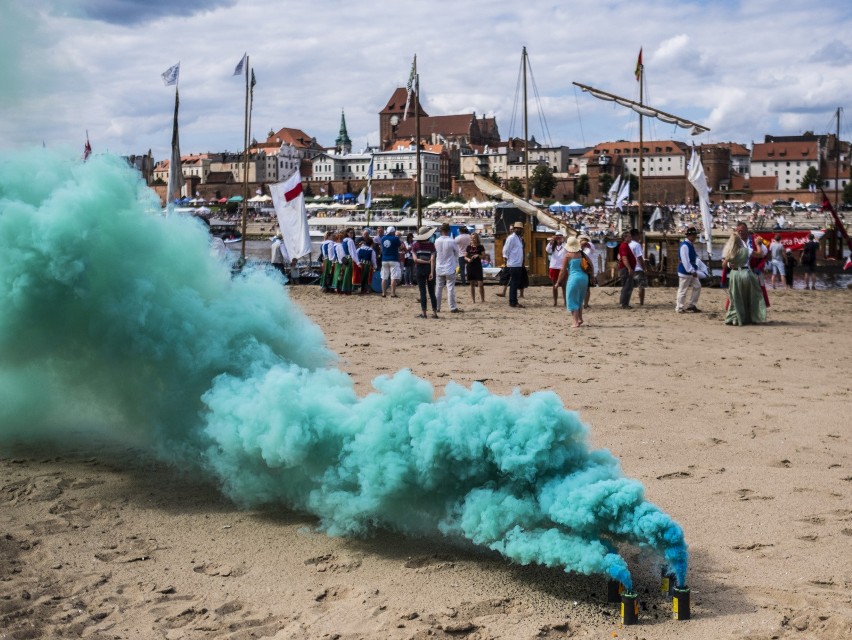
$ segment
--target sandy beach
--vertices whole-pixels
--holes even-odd
[[[370,392],[372,378],[406,368],[433,384],[438,395],[449,380],[466,386],[480,380],[495,394],[552,390],[590,426],[592,444],[618,456],[625,474],[644,483],[647,497],[682,524],[690,550],[691,621],[672,621],[670,601],[660,593],[659,567],[639,549],[624,549],[640,598],[640,625],[623,627],[616,606],[606,603],[606,578],[513,564],[497,554],[439,539],[416,539],[384,531],[366,539],[333,538],[317,530],[314,517],[277,508],[243,511],[221,496],[219,490],[152,459],[131,444],[80,437],[72,445],[4,448],[0,457],[0,638],[156,638],[515,639],[538,638],[843,639],[852,637],[852,447],[849,429],[852,298],[847,291],[773,291],[768,325],[737,328],[722,324],[723,291],[703,290],[698,314],[674,314],[675,289],[648,289],[645,306],[619,310],[617,289],[594,289],[585,327],[573,331],[564,307],[553,308],[548,287],[528,289],[523,310],[512,309],[488,286],[485,303],[471,304],[468,290],[458,292],[463,314],[444,314],[440,320],[419,320],[415,288],[402,288],[398,298],[323,295],[316,287],[294,287],[287,293],[323,331],[343,370],[354,378],[359,395]]]

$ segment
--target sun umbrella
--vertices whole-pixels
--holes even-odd
[[[227,202],[241,202],[243,201],[243,197],[238,195],[235,195],[228,199]]]

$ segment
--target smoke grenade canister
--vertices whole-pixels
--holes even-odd
[[[621,596],[621,614],[623,625],[634,625],[638,624],[638,594],[624,592]]]
[[[672,605],[673,617],[676,620],[689,620],[691,616],[690,611],[690,589],[687,587],[675,587],[673,591]]]

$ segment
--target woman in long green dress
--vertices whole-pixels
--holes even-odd
[[[724,273],[730,267],[727,277],[728,287],[727,291],[729,302],[724,324],[738,325],[755,324],[766,322],[766,307],[757,275],[749,268],[749,259],[752,251],[749,246],[749,236],[747,227],[741,223],[737,227],[737,231],[731,235],[723,250],[722,269]]]

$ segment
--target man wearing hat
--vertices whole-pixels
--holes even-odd
[[[686,238],[680,243],[678,269],[679,283],[676,302],[676,313],[693,312],[700,312],[696,305],[700,294],[701,288],[696,250],[694,246],[694,242],[698,235],[695,227],[689,227],[686,232]],[[688,294],[690,300],[688,305],[685,304]]]
[[[556,286],[558,282],[565,255],[564,238],[561,231],[557,231],[546,246],[546,253],[550,255],[549,264],[549,277],[554,286],[553,289],[553,306],[557,306],[559,289],[562,289],[563,305],[565,302],[565,283],[560,287]]]
[[[521,286],[523,275],[524,253],[524,245],[521,236],[524,230],[523,222],[517,221],[512,226],[512,232],[507,238],[503,246],[502,254],[507,268],[510,274],[509,291],[509,301],[510,307],[517,308],[525,308],[518,301],[518,290]]]
[[[437,301],[435,293],[435,247],[431,241],[434,231],[431,227],[425,226],[420,228],[418,232],[414,237],[412,248],[413,259],[415,264],[415,274],[420,294],[421,313],[419,318],[426,318],[427,300],[427,293],[431,303],[432,311],[432,318],[438,318],[437,311]]]

